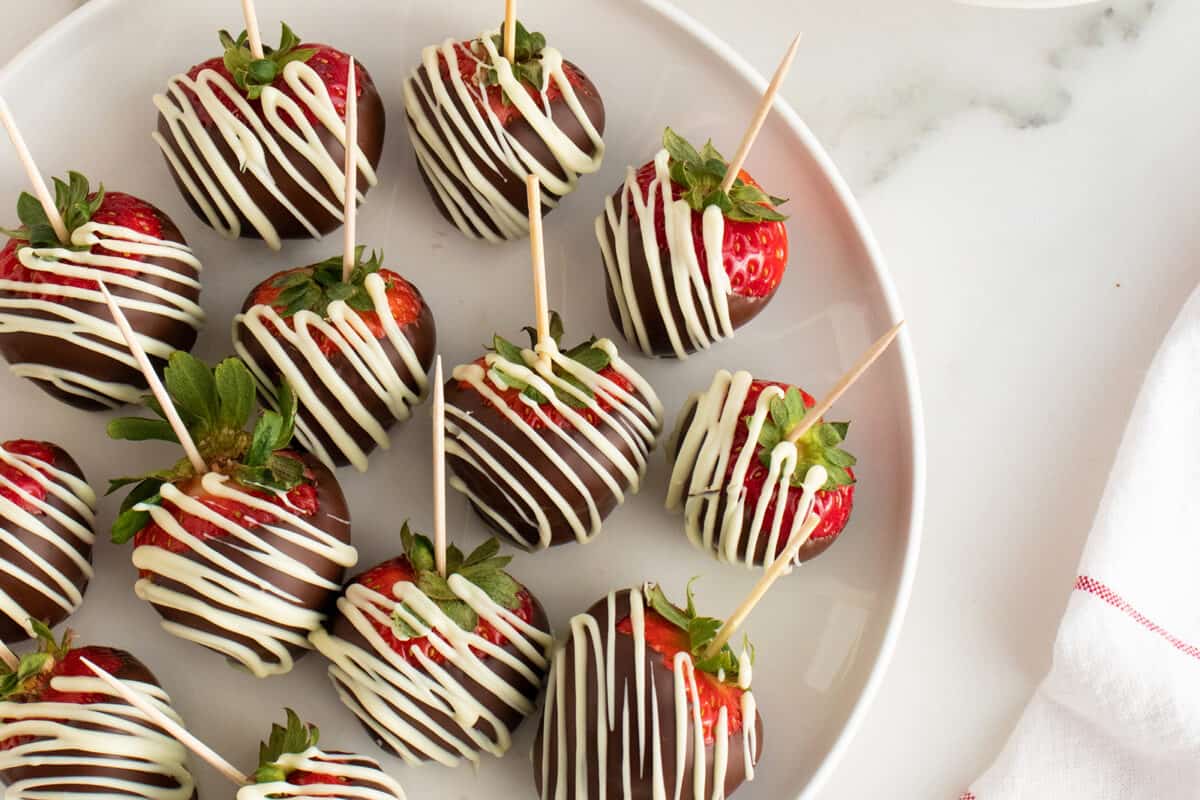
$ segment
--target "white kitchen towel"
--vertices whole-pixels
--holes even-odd
[[[1200,796],[1200,292],[1197,288],[1172,328],[1151,365],[1128,425],[1082,557],[1072,594],[1054,645],[1052,666],[996,762],[961,800],[1197,800]],[[1059,475],[1046,476],[1048,480],[1070,480],[1071,454],[1064,453]],[[1019,576],[1013,576],[1014,591],[1019,591]],[[1114,423],[1121,409],[1112,408]]]

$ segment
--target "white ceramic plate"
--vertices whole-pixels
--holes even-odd
[[[854,420],[848,447],[859,456],[857,506],[849,529],[833,549],[780,584],[754,615],[748,628],[759,652],[755,686],[767,730],[759,778],[739,791],[740,800],[810,797],[852,735],[889,658],[914,573],[923,493],[924,451],[916,376],[907,336],[841,404],[837,416]],[[63,175],[69,168],[155,202],[173,217],[205,263],[203,304],[210,317],[196,353],[210,361],[230,352],[230,320],[251,285],[277,270],[337,253],[341,237],[288,243],[278,255],[255,241],[226,242],[195,219],[176,191],[149,135],[156,117],[150,98],[172,74],[219,53],[216,30],[241,28],[239,5],[232,1],[93,0],[37,41],[0,72],[0,93],[9,101],[44,172]],[[677,10],[661,2],[523,0],[521,18],[587,71],[604,94],[608,118],[605,166],[546,219],[551,304],[565,313],[568,340],[594,332],[618,338],[605,310],[601,261],[591,228],[604,196],[620,185],[627,163],[644,163],[656,150],[666,123],[698,143],[708,136],[731,154],[765,84],[743,60]],[[438,216],[419,180],[402,121],[401,85],[423,46],[450,36],[466,38],[499,23],[500,0],[442,3],[407,0],[258,0],[265,38],[274,42],[281,13],[300,35],[351,51],[372,71],[391,117],[379,180],[359,218],[360,242],[386,249],[387,262],[421,287],[437,317],[441,350],[448,366],[472,359],[497,329],[514,338],[532,316],[526,242],[496,247],[469,243]],[[858,209],[827,157],[795,113],[783,107],[766,124],[747,166],[771,192],[789,197],[791,264],[775,303],[733,340],[683,362],[647,360],[624,350],[657,388],[668,410],[668,426],[686,394],[706,386],[716,368],[748,369],[758,376],[796,382],[821,395],[874,337],[902,315],[884,264]],[[323,658],[311,654],[288,676],[260,681],[228,668],[219,657],[165,635],[153,610],[134,598],[128,549],[101,542],[96,551],[97,577],[72,623],[84,640],[129,648],[155,669],[193,730],[246,769],[252,769],[258,741],[286,704],[322,726],[324,742],[379,755],[327,683]],[[687,578],[698,575],[701,611],[723,617],[748,590],[757,575],[710,559],[688,546],[680,522],[662,509],[667,468],[660,449],[642,493],[613,514],[595,543],[517,557],[512,568],[544,601],[557,628],[613,588],[657,579],[680,598]],[[427,413],[395,431],[392,452],[374,457],[369,475],[343,470],[362,568],[398,553],[398,523],[407,516],[427,530],[431,511]],[[164,465],[178,457],[168,446],[109,443],[103,429],[110,415],[82,413],[52,401],[27,382],[0,372],[1,437],[47,438],[66,446],[98,489],[109,477]],[[487,759],[479,770],[411,769],[385,758],[412,798],[525,798],[534,795],[528,755],[534,725],[526,723],[507,759]],[[15,224],[15,198],[25,183],[14,158],[0,147],[0,223]],[[450,536],[473,547],[486,533],[459,495],[449,500]],[[231,788],[213,771],[198,765],[203,798],[231,797]],[[762,43],[784,50],[792,31],[764,31]],[[117,503],[104,503],[98,524],[106,531]]]

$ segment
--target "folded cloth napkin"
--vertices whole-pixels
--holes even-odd
[[[1195,290],[1154,359],[1129,422],[1091,531],[1053,651],[1053,664],[996,762],[961,800],[1195,800],[1200,797],[1200,291]]]

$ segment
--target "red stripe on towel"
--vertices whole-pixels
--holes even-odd
[[[1186,642],[1172,634],[1134,608],[1123,598],[1108,586],[1101,582],[1088,576],[1080,576],[1076,580],[1074,589],[1091,594],[1124,613],[1146,629],[1157,634],[1170,643],[1172,647],[1200,661],[1200,647]],[[973,796],[964,795],[960,800],[974,800]]]

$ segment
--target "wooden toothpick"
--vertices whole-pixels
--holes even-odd
[[[249,46],[254,59],[264,59],[264,51],[257,19],[256,11],[253,0],[242,0],[243,11]]]
[[[552,343],[550,331],[543,241],[540,180],[532,174],[526,178],[530,233],[530,247],[533,275],[536,341],[540,364],[550,357],[541,351]]]
[[[252,782],[248,777],[156,706],[147,695],[118,679],[86,658],[81,658],[82,662],[100,679],[131,705],[147,716],[151,721],[233,782],[239,785],[248,785]]]
[[[207,466],[176,409],[170,397],[137,339],[124,314],[102,281],[98,281],[98,285],[112,316],[130,351],[147,381],[150,389],[162,409],[194,469],[197,475],[207,472]]]
[[[345,151],[344,168],[345,172],[344,195],[344,229],[343,282],[348,282],[351,274],[356,265],[356,228],[357,186],[357,143],[358,133],[355,62],[351,56],[349,64],[345,118]]]
[[[770,83],[731,163],[721,186],[722,191],[727,192],[731,189],[751,149],[760,130],[769,114],[779,89],[788,72],[797,52],[802,34],[797,34],[779,65]]]
[[[800,549],[809,539],[820,522],[820,517],[810,512],[802,527],[788,544],[787,548],[773,561],[749,595],[738,608],[723,624],[702,656],[707,659],[716,656],[737,632],[754,608],[780,576],[787,572]]]
[[[4,642],[0,642],[0,659],[11,672],[15,672],[19,670],[20,660],[16,655]]]
[[[787,435],[787,440],[794,444],[824,416],[838,399],[845,393],[887,349],[898,334],[904,323],[903,319],[872,344],[855,365],[850,368],[839,380],[833,389],[815,406],[806,412],[802,422]]]
[[[435,360],[432,408],[433,416],[432,448],[433,456],[434,530],[435,563],[437,571],[442,577],[446,577],[446,502],[445,479],[445,410],[443,377],[441,356],[438,355]]]
[[[0,119],[11,140],[19,160],[24,168],[34,194],[41,205],[57,237],[64,245],[69,243],[69,235],[62,217],[29,150],[5,100],[0,97]]]
[[[503,55],[512,65],[515,61],[516,13],[516,0],[506,0],[505,5],[505,15],[503,35]]]

